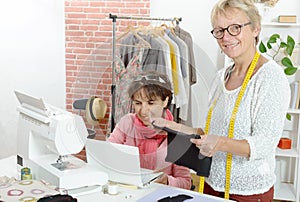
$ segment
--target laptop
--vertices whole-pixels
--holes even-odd
[[[87,139],[86,145],[86,149],[87,163],[92,165],[107,173],[110,181],[130,185],[134,185],[140,188],[146,187],[152,182],[163,174],[163,172],[155,172],[152,170],[141,168],[140,165],[139,152],[138,147],[120,144],[104,141],[91,139]]]

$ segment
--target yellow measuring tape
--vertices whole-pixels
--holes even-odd
[[[245,77],[239,93],[234,106],[230,120],[229,126],[228,137],[233,139],[234,135],[234,128],[236,116],[240,104],[248,83],[252,75],[257,63],[260,56],[259,52],[256,52],[256,53],[252,61]],[[225,193],[224,197],[225,199],[229,199],[230,182],[231,169],[232,161],[232,155],[231,153],[227,153],[226,164],[226,174],[225,189]],[[216,104],[218,98],[215,99],[213,103],[208,112],[205,128],[205,134],[208,135],[211,120],[212,112]],[[204,186],[204,177],[200,177],[199,186],[199,192],[203,194]]]

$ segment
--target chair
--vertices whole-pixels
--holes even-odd
[[[86,110],[86,105],[88,101],[88,99],[78,99],[80,100],[75,100],[73,103],[73,107],[74,109],[78,109],[79,111],[78,110],[78,115],[81,115],[81,110]],[[94,129],[94,125],[92,125],[92,128],[87,128],[88,133],[88,137],[86,138],[93,139],[94,139],[96,135],[96,131]]]

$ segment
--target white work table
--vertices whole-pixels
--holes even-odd
[[[185,194],[194,197],[185,201],[190,202],[197,202],[201,201],[210,202],[220,202],[229,201],[224,199],[215,197],[208,195],[198,193],[193,191],[176,188],[155,183],[152,183],[149,187],[141,189],[137,189],[135,190],[122,187],[119,188],[119,193],[116,195],[112,195],[101,193],[95,193],[87,195],[78,196],[77,199],[81,202],[99,201],[120,202],[137,202],[135,201],[142,202],[155,202],[165,197],[170,196],[176,196],[179,194]]]
[[[189,202],[198,201],[212,202],[225,201],[229,201],[224,199],[211,196],[188,190],[162,185],[162,184],[153,183],[145,188],[141,189],[137,189],[130,186],[124,186],[122,185],[118,186],[118,194],[114,195],[109,194],[99,190],[93,193],[80,195],[76,196],[79,202],[101,202],[105,201],[110,202],[153,202],[168,196],[173,197],[179,194],[183,194],[194,197],[185,201]],[[0,172],[0,176],[5,176],[14,177],[18,176],[17,170],[16,159],[15,155],[7,158],[0,160],[0,165],[1,169]],[[1,195],[1,188],[0,193]]]

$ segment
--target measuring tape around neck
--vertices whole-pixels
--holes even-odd
[[[237,112],[248,83],[253,73],[257,63],[260,56],[259,52],[256,52],[256,53],[252,61],[245,77],[239,93],[234,106],[230,120],[228,134],[229,139],[234,137],[234,128],[236,117]],[[225,193],[224,197],[225,199],[229,199],[230,182],[231,171],[232,159],[232,155],[231,153],[227,153],[226,162],[226,174],[225,189]],[[214,101],[208,112],[205,128],[205,134],[208,135],[211,120],[212,112],[216,104],[218,97],[214,100]],[[199,186],[199,192],[203,194],[204,186],[204,177],[200,177]]]

